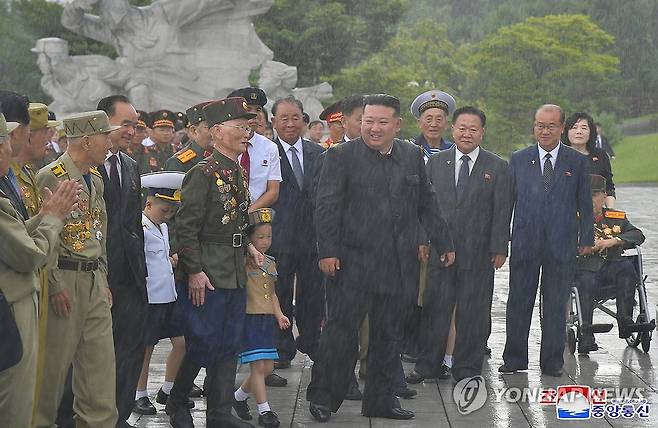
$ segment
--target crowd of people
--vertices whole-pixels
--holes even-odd
[[[350,96],[327,107],[313,123],[295,97],[277,99],[268,113],[266,93],[255,87],[236,89],[224,99],[201,102],[183,112],[137,110],[126,96],[116,94],[99,100],[98,109],[57,120],[47,106],[10,91],[0,91],[0,320],[5,341],[0,348],[0,420],[10,427],[127,427],[130,413],[157,414],[147,387],[151,354],[159,340],[171,339],[164,380],[154,400],[164,406],[172,427],[193,427],[194,398],[205,395],[207,427],[249,427],[254,418],[247,401],[254,396],[259,426],[276,427],[281,423],[267,400],[267,388],[287,385],[282,373],[300,351],[313,361],[311,381],[305,393],[313,419],[326,423],[345,400],[361,400],[363,416],[405,420],[415,416],[398,401],[418,393],[407,385],[452,377],[456,381],[480,375],[487,354],[495,271],[509,261],[510,274],[506,324],[507,337],[501,374],[528,369],[528,337],[538,285],[544,298],[540,364],[542,375],[562,376],[567,301],[574,281],[590,303],[602,281],[616,281],[619,335],[626,338],[633,331],[632,290],[638,281],[620,251],[643,243],[644,237],[615,206],[615,191],[610,160],[591,116],[581,112],[567,117],[559,105],[540,105],[532,117],[535,143],[512,154],[509,162],[483,147],[487,117],[477,106],[457,106],[454,97],[437,89],[421,93],[410,105],[421,134],[407,142],[396,137],[402,125],[400,99],[384,94]],[[250,364],[250,375],[239,385],[235,385],[237,364]],[[595,337],[589,333],[578,350],[585,353],[596,349]],[[584,303],[584,331],[592,324],[592,306]],[[207,372],[203,386],[194,385],[201,368]],[[416,363],[405,376],[401,359]],[[366,388],[360,391],[356,366]]]

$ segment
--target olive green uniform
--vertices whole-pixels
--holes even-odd
[[[165,171],[178,171],[186,173],[194,166],[204,159],[205,150],[199,146],[196,142],[192,141],[167,160],[165,167]],[[169,230],[169,238],[171,253],[175,254],[178,250],[176,238],[176,223],[175,216],[167,222]]]
[[[58,258],[49,270],[49,295],[66,291],[71,302],[71,314],[66,318],[56,315],[51,306],[49,310],[45,353],[48,357],[44,369],[44,382],[42,386],[35,421],[37,427],[53,427],[63,392],[68,369],[73,363],[73,376],[74,410],[77,416],[77,427],[114,428],[117,418],[117,411],[115,405],[115,363],[110,306],[108,300],[106,245],[107,218],[103,196],[103,180],[95,169],[89,175],[91,186],[87,185],[82,174],[69,155],[65,153],[57,160],[43,168],[36,177],[39,187],[56,188],[60,181],[68,179],[80,182],[83,187],[77,210],[71,212],[65,220],[57,252]]]
[[[18,364],[0,372],[0,424],[5,427],[28,427],[32,418],[36,377],[37,347],[38,336],[37,317],[38,312],[37,293],[39,289],[37,270],[45,264],[49,256],[57,246],[59,233],[62,228],[62,221],[52,216],[35,216],[25,222],[16,211],[7,197],[0,190],[0,267],[0,288],[12,310],[21,338],[23,355]]]

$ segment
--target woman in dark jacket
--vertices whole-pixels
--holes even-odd
[[[594,147],[597,137],[597,133],[593,118],[588,114],[583,112],[579,112],[571,115],[566,121],[564,131],[562,137],[562,142],[590,158],[590,173],[603,176],[606,180],[607,185],[606,192],[607,190],[606,206],[613,209],[615,202],[615,186],[612,177],[613,177],[610,160],[605,150]]]

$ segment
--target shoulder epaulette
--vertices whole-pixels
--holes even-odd
[[[622,211],[612,210],[606,210],[604,217],[614,219],[625,219],[626,217],[626,213]]]
[[[63,176],[68,173],[67,172],[63,164],[62,163],[58,163],[51,167],[51,169],[52,173],[58,178],[59,178]]]
[[[102,178],[102,176],[101,174],[96,167],[91,167],[89,171],[93,174],[100,178]]]
[[[220,169],[220,165],[218,161],[216,160],[209,160],[202,168],[203,172],[206,176],[210,176],[214,173]]]
[[[193,149],[190,148],[176,155],[176,157],[180,162],[184,164],[197,156]]]

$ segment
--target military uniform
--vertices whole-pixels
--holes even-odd
[[[46,382],[42,385],[34,423],[38,427],[51,427],[55,421],[69,366],[73,363],[73,381],[74,405],[78,427],[114,427],[117,419],[115,395],[115,360],[112,330],[112,321],[108,296],[106,244],[107,218],[103,196],[104,188],[100,173],[94,169],[85,174],[78,168],[67,151],[58,159],[40,170],[37,176],[37,183],[40,189],[47,187],[54,190],[60,182],[67,179],[81,182],[83,190],[79,197],[78,209],[72,211],[65,220],[57,251],[57,259],[49,269],[49,296],[66,291],[71,304],[71,313],[67,318],[59,317],[50,307],[45,353],[48,357],[44,369]],[[111,132],[119,127],[110,126],[104,112],[87,112],[63,120],[68,138]]]
[[[195,165],[205,158],[209,156],[211,151],[208,152],[191,139],[190,142],[168,159],[165,164],[165,170],[170,171],[176,171],[187,172]],[[211,102],[204,102],[191,107],[186,112],[186,120],[188,125],[197,125],[205,120],[202,108]]]
[[[188,275],[204,271],[215,290],[205,290],[205,304],[194,306],[186,291],[179,293],[178,307],[182,315],[187,348],[187,353],[179,371],[166,407],[172,421],[182,419],[192,422],[186,405],[188,393],[201,366],[207,367],[207,422],[230,418],[236,367],[236,357],[240,351],[241,335],[245,315],[246,297],[245,287],[247,280],[245,265],[247,240],[245,232],[249,223],[247,211],[250,203],[250,198],[244,170],[232,159],[225,156],[215,149],[211,156],[198,163],[185,175],[181,192],[181,205],[176,216],[176,227],[179,261],[177,277],[187,289]],[[240,98],[229,98],[206,105],[204,109],[209,127],[233,119],[256,116],[246,112],[246,104],[235,105]]]
[[[0,325],[5,346],[20,347],[22,354],[16,363],[0,370],[0,412],[3,427],[29,427],[31,422],[36,381],[38,328],[37,324],[38,312],[37,293],[39,289],[37,270],[43,266],[58,241],[58,235],[62,227],[62,221],[52,216],[35,216],[26,221],[16,210],[7,195],[0,189],[0,279],[0,312],[8,311],[15,324],[20,342],[12,345],[9,325]],[[0,144],[9,144],[5,137],[19,124],[13,122],[7,123],[0,112]]]
[[[208,151],[200,146],[194,141],[190,139],[190,142],[166,161],[165,170],[172,171],[188,172],[191,168],[210,155],[213,151]],[[205,120],[203,113],[203,107],[210,102],[204,102],[191,107],[187,111],[185,115],[188,125],[197,125]],[[175,216],[166,223],[169,229],[169,240],[172,253],[176,253],[178,249],[176,239],[176,223]]]
[[[583,321],[583,338],[579,344],[579,352],[587,352],[598,349],[594,341],[594,335],[586,328],[592,324],[593,312],[593,300],[597,297],[599,288],[609,285],[615,285],[617,316],[620,337],[628,337],[625,326],[634,322],[631,318],[635,286],[640,279],[636,270],[631,260],[622,256],[622,252],[626,249],[641,245],[645,239],[644,234],[627,219],[625,212],[604,207],[601,214],[594,216],[594,232],[596,240],[611,239],[618,240],[619,244],[587,256],[579,256],[577,260],[577,269],[575,277],[575,284],[578,289]],[[599,175],[591,175],[592,185],[592,194],[606,191],[607,180]]]
[[[338,101],[329,106],[319,114],[319,119],[326,121],[329,128],[330,128],[332,123],[341,122],[343,117],[343,114],[341,110],[341,101]],[[333,146],[333,145],[342,143],[345,135],[343,129],[343,134],[341,138],[337,138],[334,142],[331,137],[331,129],[330,131],[330,137],[320,144],[323,148],[327,149]]]

